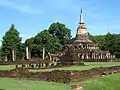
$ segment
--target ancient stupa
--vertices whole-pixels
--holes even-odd
[[[91,61],[91,62],[95,61],[99,62],[97,61],[109,61],[114,60],[115,56],[110,54],[109,51],[104,51],[100,50],[100,49],[97,44],[90,40],[89,38],[89,34],[87,30],[87,27],[85,26],[84,19],[82,12],[82,8],[81,10],[80,17],[79,25],[77,29],[76,37],[74,42],[70,45],[69,46],[65,52],[60,58],[60,63],[65,64],[80,64],[83,60],[83,62],[86,61]]]

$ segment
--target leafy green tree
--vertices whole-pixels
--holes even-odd
[[[94,36],[90,34],[89,35],[89,39],[93,41],[94,43],[98,42],[96,40],[96,36]]]
[[[45,49],[46,54],[48,54],[48,52],[53,53],[54,53],[61,50],[62,49],[62,45],[61,45],[59,40],[55,35],[53,38],[52,34],[50,34],[48,30],[44,30],[42,31],[36,35],[36,36],[26,40],[25,43],[26,46],[30,46],[29,47],[31,54],[32,57],[42,57],[42,52],[44,47]]]
[[[31,46],[31,56],[34,57],[42,57],[42,46],[41,45],[33,44]]]
[[[112,46],[111,47],[114,55],[118,58],[120,58],[120,34],[113,34],[112,33],[113,37],[112,40],[113,38],[112,42]]]
[[[18,47],[16,53],[17,51],[17,55],[18,59],[21,59],[23,55],[24,57],[25,55],[25,43],[21,43]]]
[[[99,44],[97,45],[101,48],[99,49],[105,50],[104,44],[105,42],[105,35],[98,35],[92,36],[91,34],[90,38],[91,40],[97,44]]]
[[[43,48],[45,48],[45,52],[48,53],[48,52],[53,53],[55,53],[62,50],[64,45],[67,44],[68,44],[72,43],[73,39],[71,39],[71,30],[67,28],[64,24],[58,22],[56,23],[51,24],[48,30],[44,30],[37,34],[36,36],[26,40],[25,43],[26,46],[29,46],[29,49],[31,53],[32,58],[33,56],[37,57],[35,56],[39,57],[37,56],[41,57],[42,56],[42,52]]]
[[[113,54],[118,58],[120,58],[120,34],[115,34],[107,33],[106,35],[102,35],[92,36],[91,34],[90,39],[96,43],[97,43],[100,48],[100,49],[108,51],[110,51],[111,54]]]
[[[112,34],[108,33],[105,38],[105,43],[104,44],[105,50],[109,50],[110,52],[110,53],[114,54],[117,58],[120,58],[120,34]]]
[[[34,44],[34,37],[32,37],[30,38],[25,41],[25,45],[28,46],[32,46],[30,45]]]
[[[59,43],[59,39],[56,37],[54,36],[53,38],[52,34],[50,34],[48,30],[43,30],[45,31],[42,31],[35,36],[34,39],[34,44],[39,45],[38,48],[39,46],[38,50],[40,51],[37,52],[42,53],[42,50],[44,47],[47,54],[49,52],[54,53],[61,50],[62,49],[62,45]],[[37,46],[36,45],[36,47],[37,47]],[[41,49],[39,49],[39,48],[40,48]]]
[[[56,23],[52,23],[49,28],[48,30],[51,35],[52,33],[52,36],[56,37],[60,40],[60,44],[64,45],[69,43],[69,42],[71,38],[71,30],[67,28],[64,24],[58,22]]]
[[[12,56],[12,50],[14,49],[16,53],[16,58],[19,59],[20,58],[22,53],[22,50],[21,45],[22,47],[21,41],[21,37],[19,37],[19,33],[20,34],[15,28],[13,24],[12,24],[10,28],[5,34],[2,39],[2,55],[5,56],[6,55],[8,59],[8,60],[12,60],[11,56],[12,58],[11,54]]]
[[[111,54],[112,53],[113,55],[114,49],[113,51],[114,43],[114,39],[115,39],[113,35],[110,33],[108,33],[107,35],[106,33],[105,40],[104,44],[105,50],[109,50]]]

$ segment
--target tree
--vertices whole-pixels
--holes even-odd
[[[25,44],[26,46],[30,46],[30,48],[33,43],[34,45],[34,37],[32,37],[28,39],[25,41]]]
[[[114,48],[112,50],[114,55],[118,58],[120,58],[120,34],[113,34],[112,33],[113,37],[112,40],[113,38],[112,43],[112,47],[110,48]]]
[[[105,35],[96,35],[94,36],[90,35],[90,39],[95,43],[97,43],[100,48],[100,49],[105,50],[104,44],[105,42]]]
[[[11,57],[12,53],[12,50],[15,50],[16,55],[16,59],[18,59],[22,56],[19,54],[23,54],[20,52],[22,52],[22,48],[21,45],[22,47],[21,40],[23,38],[19,37],[19,35],[20,33],[16,30],[13,24],[12,24],[10,28],[5,34],[2,39],[2,55],[7,57],[9,59],[7,60],[12,60],[12,55]]]
[[[43,30],[45,31],[42,31],[35,36],[34,39],[34,44],[38,45],[40,45],[38,47],[40,47],[36,50],[40,50],[38,51],[40,55],[40,52],[41,54],[44,47],[47,54],[49,52],[54,53],[61,50],[62,49],[62,45],[60,44],[59,40],[55,35],[53,38],[52,34],[50,34],[48,30]],[[35,46],[36,45],[34,45],[34,46]],[[37,48],[37,45],[36,47]]]
[[[106,33],[105,40],[104,44],[105,50],[109,50],[110,52],[110,53],[114,54],[117,58],[120,58],[120,34],[114,34],[108,33],[107,35]]]
[[[31,56],[34,57],[42,57],[42,46],[41,45],[33,44],[31,46]]]
[[[52,23],[49,28],[48,30],[51,35],[52,33],[52,36],[56,37],[60,40],[60,44],[64,45],[69,43],[69,42],[71,38],[71,30],[67,28],[64,24],[58,22],[56,23]]]
[[[36,36],[26,40],[25,43],[25,45],[29,46],[29,47],[31,54],[32,57],[42,57],[42,52],[44,47],[45,49],[46,54],[48,54],[48,52],[53,53],[54,53],[61,50],[62,49],[62,45],[61,45],[59,40],[55,35],[53,38],[52,34],[50,34],[48,30],[44,30],[40,32],[36,35]]]
[[[67,28],[66,27],[65,25],[58,22],[56,23],[51,24],[48,30],[44,30],[38,33],[36,36],[26,40],[25,43],[26,46],[29,46],[29,49],[31,53],[32,58],[34,56],[36,57],[37,56],[41,57],[42,55],[41,56],[43,48],[45,48],[45,52],[48,53],[48,52],[53,53],[54,53],[58,52],[62,50],[64,45],[66,44],[70,44],[73,40],[72,38],[71,40],[71,30]]]
[[[114,43],[114,39],[115,39],[113,35],[110,33],[108,33],[107,35],[106,33],[104,45],[105,50],[109,50],[111,54],[112,53],[113,55],[114,49],[113,51]]]
[[[92,36],[91,34],[90,38],[93,42],[97,43],[100,48],[100,49],[108,51],[112,54],[113,54],[118,58],[120,58],[120,34],[115,34],[107,33],[106,35],[102,35]]]

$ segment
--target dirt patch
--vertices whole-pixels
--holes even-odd
[[[68,83],[73,82],[86,80],[87,79],[99,77],[111,74],[120,73],[120,66],[113,66],[111,67],[107,67],[93,68],[89,70],[84,70],[80,71],[76,70],[56,70],[49,72],[40,72],[34,73],[30,72],[26,69],[22,70],[24,69],[20,69],[6,70],[8,71],[1,70],[0,73],[0,77],[4,77],[19,78],[34,79],[44,81],[50,81],[62,83]]]

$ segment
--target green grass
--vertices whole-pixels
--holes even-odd
[[[104,67],[115,66],[119,65],[120,67],[120,62],[85,62],[85,66],[75,66],[67,67],[57,68],[45,69],[31,70],[29,70],[33,72],[46,71],[59,70],[87,70],[93,68],[100,67]],[[15,67],[15,65],[0,65],[0,70],[8,70],[16,68]]]
[[[103,77],[96,79],[91,79],[86,81],[80,82],[78,83],[82,84],[84,89],[82,90],[120,90],[120,74],[113,74],[115,75],[111,75]]]
[[[51,82],[36,81],[26,80],[13,79],[7,78],[0,78],[0,89],[7,90],[71,90],[70,88],[70,84],[62,84]],[[115,75],[111,75],[95,79],[86,80],[86,81],[78,82],[76,83],[81,83],[82,84],[84,89],[82,90],[120,90],[120,74],[113,74]],[[106,67],[120,65],[120,62],[94,62],[88,63],[88,62],[84,64],[87,66],[76,66],[66,67],[60,68],[48,69],[35,70],[34,72],[39,71],[43,71],[60,70],[85,70],[97,67]],[[6,66],[1,65],[0,68],[0,70],[9,70],[15,68],[15,65],[4,65]],[[75,83],[71,83],[74,84],[75,84]]]
[[[57,68],[45,69],[31,70],[30,68],[30,71],[35,72],[46,71],[59,70],[87,70],[93,68],[100,67],[104,67],[117,66],[119,65],[120,67],[120,62],[85,62],[85,66],[75,66],[67,67]]]
[[[0,78],[0,89],[7,90],[70,90],[70,86],[65,84],[61,84],[52,82],[43,82],[45,81],[41,82],[43,81],[38,81],[24,80],[13,79],[7,78]]]
[[[7,78],[0,78],[0,90],[2,89],[5,90],[71,90],[70,87],[71,84],[78,84],[78,83],[82,84],[83,88],[83,90],[120,90],[120,74],[113,74],[115,75],[111,75],[99,78],[87,80],[85,81],[73,83],[67,84],[63,84],[51,82],[38,81],[24,80],[15,79]]]
[[[0,70],[10,70],[15,68],[15,65],[0,65]]]

